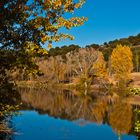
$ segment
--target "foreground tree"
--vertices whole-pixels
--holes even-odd
[[[47,54],[47,52],[43,47],[46,43],[50,49],[52,41],[58,41],[62,39],[67,39],[65,38],[73,39],[73,37],[69,35],[58,32],[62,27],[69,29],[83,24],[85,20],[84,16],[80,18],[78,17],[72,17],[67,20],[64,16],[65,13],[73,13],[75,9],[79,9],[83,4],[84,0],[75,1],[71,0],[31,0],[33,1],[27,0],[0,0],[0,22],[1,20],[0,27],[0,97],[2,97],[2,102],[0,106],[0,114],[3,109],[8,100],[4,101],[5,97],[9,99],[9,94],[13,86],[7,86],[9,81],[7,75],[7,71],[8,71],[14,68],[18,68],[30,71],[34,73],[38,73],[38,67],[35,63],[35,58],[38,56],[43,56]],[[7,103],[10,105],[10,102]]]
[[[67,20],[64,16],[65,13],[73,13],[75,9],[79,8],[83,5],[84,1],[85,0],[80,0],[77,2],[70,0],[34,0],[32,2],[28,0],[1,0],[0,3],[0,22],[1,20],[0,29],[0,51],[13,51],[11,56],[14,58],[14,61],[11,61],[10,56],[6,53],[7,57],[5,59],[10,61],[5,61],[6,63],[5,62],[6,68],[4,65],[0,64],[3,69],[6,69],[9,65],[11,69],[12,68],[16,66],[17,67],[29,69],[33,69],[37,68],[34,62],[34,57],[39,56],[45,55],[47,54],[46,50],[42,48],[43,44],[47,44],[47,45],[50,49],[52,41],[58,41],[62,39],[67,39],[65,38],[73,39],[73,37],[68,34],[65,34],[58,32],[61,28],[62,27],[69,29],[83,24],[86,19],[87,18],[81,17],[82,18],[76,17],[72,17],[68,19]],[[2,57],[2,55],[1,54],[0,57],[0,61]]]

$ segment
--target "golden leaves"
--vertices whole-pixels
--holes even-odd
[[[48,48],[51,49],[52,47],[51,43],[48,43]]]
[[[59,41],[62,39],[67,39],[73,40],[74,38],[74,37],[68,34],[59,33],[57,32],[61,29],[60,28],[64,27],[67,29],[71,29],[72,27],[76,27],[84,24],[84,22],[88,19],[84,17],[73,17],[68,19],[64,17],[64,14],[70,12],[68,13],[74,12],[74,10],[81,7],[85,1],[86,0],[81,0],[77,1],[71,0],[34,0],[34,4],[30,10],[30,17],[31,17],[28,23],[31,28],[37,31],[36,32],[34,35],[37,38],[40,34],[40,38],[39,41],[43,44],[47,43],[48,42]],[[51,48],[51,43],[49,43],[48,48]]]
[[[107,72],[106,63],[104,59],[103,55],[100,51],[98,54],[98,58],[94,64],[93,63],[93,67],[97,76],[99,76],[101,78],[105,78],[107,76]]]
[[[56,2],[55,0],[53,4],[57,7],[61,6],[62,4],[61,0],[56,0]]]
[[[83,3],[84,5],[85,0],[79,0],[79,2],[75,3],[77,2],[73,2],[73,0],[44,0],[43,6],[45,7],[43,8],[49,8],[47,7],[57,10],[61,8],[64,8],[62,9],[66,12],[73,12],[75,8],[77,9],[82,7]]]
[[[44,56],[42,55],[47,55],[48,53],[46,49],[40,47],[32,42],[26,42],[24,45],[25,52],[29,54],[29,55],[35,57],[33,56],[39,55]]]
[[[82,18],[74,17],[73,17],[68,20],[67,20],[62,17],[61,16],[58,20],[58,26],[62,27],[63,26],[68,29],[71,29],[73,27],[79,26],[83,24],[86,19],[87,21],[87,18],[83,17]]]
[[[41,40],[43,44],[50,39],[50,37],[46,35],[47,36],[43,36],[41,39]]]
[[[131,49],[127,46],[117,45],[117,46],[113,51],[111,55],[111,66],[116,75],[116,78],[127,77],[128,77],[129,73],[131,72],[133,68],[132,55]]]
[[[120,132],[125,134],[129,133],[130,129],[131,131],[132,117],[132,109],[131,105],[124,102],[118,102],[114,104],[113,103],[112,109],[109,114],[109,122],[111,125],[114,131],[116,131],[117,133],[121,133]]]
[[[76,3],[75,6],[76,9],[81,8],[81,7],[85,2],[85,0],[80,0],[79,3]]]

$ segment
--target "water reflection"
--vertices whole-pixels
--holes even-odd
[[[12,132],[12,126],[10,126],[10,121],[12,116],[16,114],[15,113],[18,109],[21,102],[21,98],[19,97],[21,97],[17,90],[16,91],[13,87],[13,84],[12,83],[8,83],[7,81],[7,83],[4,81],[6,83],[2,84],[0,82],[0,140],[11,140],[11,135],[10,135]]]
[[[130,132],[132,121],[132,109],[131,105],[130,105],[126,103],[121,102],[114,104],[112,107],[110,112],[109,113],[109,122],[113,129],[118,133],[124,133],[128,134]]]
[[[134,107],[128,103],[127,104],[127,100],[123,99],[116,95],[106,95],[104,96],[97,93],[93,93],[91,92],[87,95],[76,93],[76,91],[60,90],[52,90],[40,89],[36,90],[30,89],[18,89],[21,94],[21,98],[23,102],[22,110],[35,110],[40,114],[48,114],[48,115],[56,118],[65,119],[71,121],[75,121],[79,124],[81,125],[85,125],[90,122],[90,123],[103,124],[107,124],[111,126],[114,132],[118,135],[118,139],[120,139],[121,134],[129,134],[133,133],[134,135],[135,120],[133,115],[134,109],[136,107]]]

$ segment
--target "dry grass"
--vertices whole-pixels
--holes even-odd
[[[132,73],[131,76],[134,82],[133,83],[133,87],[140,87],[140,72],[134,72],[136,73]]]

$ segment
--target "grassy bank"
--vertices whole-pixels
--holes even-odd
[[[31,88],[45,88],[47,89],[52,88],[57,89],[61,89],[74,90],[72,89],[81,90],[85,90],[84,84],[83,86],[79,84],[71,83],[58,83],[60,84],[55,83],[39,81],[17,81],[16,83],[18,87]],[[132,83],[130,85],[131,88],[139,88],[140,86],[140,73],[132,73],[131,75]],[[88,90],[97,90],[101,89],[101,86],[98,84],[93,84],[95,85],[90,85],[92,86],[88,87]],[[108,90],[104,88],[106,87],[104,87],[102,88],[105,90]],[[114,88],[117,86],[113,86]],[[109,87],[108,89],[110,89]]]

